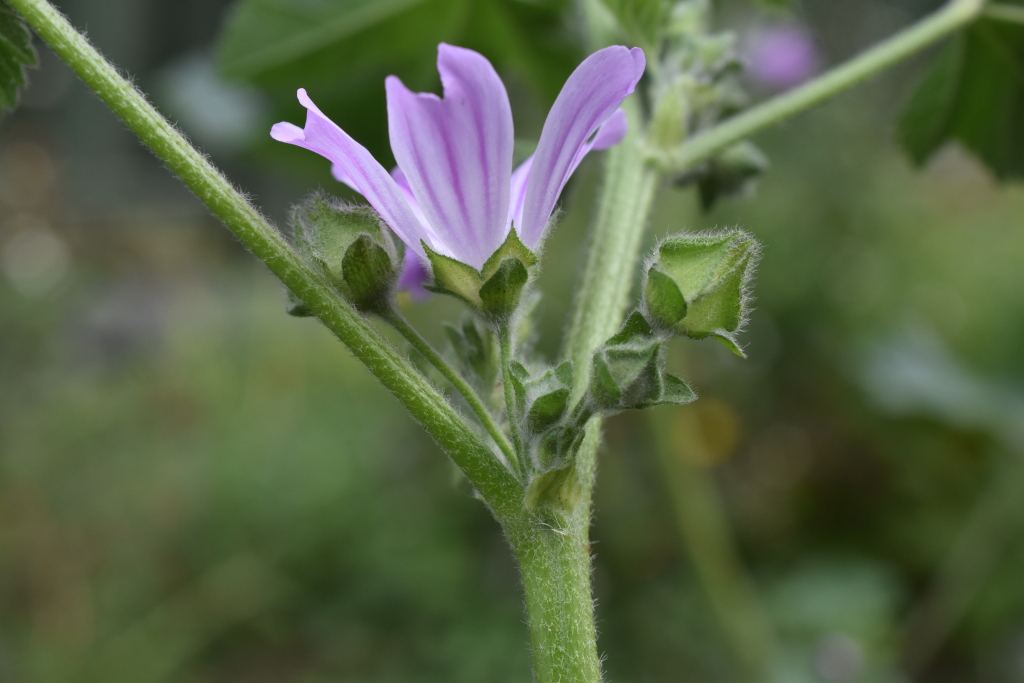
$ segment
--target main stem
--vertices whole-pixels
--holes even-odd
[[[587,528],[568,530],[554,520],[547,522],[525,513],[514,520],[506,521],[505,528],[518,560],[525,592],[536,683],[600,683],[601,677],[590,583],[590,556],[585,534]]]
[[[377,333],[367,321],[304,263],[279,234],[203,155],[196,150],[89,43],[57,10],[44,0],[9,0],[10,4],[36,32],[125,123],[294,294],[304,301],[323,323],[370,369],[456,462],[499,516],[513,514],[521,508],[522,485],[498,460],[461,415],[445,400],[443,396]]]
[[[630,301],[644,233],[661,174],[647,162],[640,142],[644,127],[635,94],[623,103],[629,122],[629,131],[623,142],[608,152],[602,189],[580,285],[562,355],[573,361],[575,376],[573,401],[579,401],[588,386],[592,355],[595,349],[619,329]],[[594,417],[589,424],[577,460],[583,495],[579,513],[583,538],[588,537],[585,525],[589,522],[590,504],[602,418]]]

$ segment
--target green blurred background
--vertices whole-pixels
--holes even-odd
[[[21,108],[0,122],[0,682],[521,682],[531,677],[516,568],[498,528],[437,449],[359,363],[317,323],[286,317],[281,287],[44,47]],[[780,681],[1024,681],[1024,190],[996,181],[964,151],[948,147],[923,170],[912,169],[893,142],[895,119],[928,55],[757,138],[773,162],[757,190],[702,212],[692,189],[665,189],[658,201],[649,240],[670,231],[741,225],[765,242],[744,362],[715,345],[678,342],[671,360],[702,393],[698,404],[611,419],[601,456],[593,534],[600,638],[608,680],[622,683],[747,681],[744,643],[762,647]],[[272,122],[303,119],[293,91],[303,85],[324,110],[389,164],[382,76],[397,72],[415,89],[437,89],[432,53],[440,39],[480,49],[495,62],[510,88],[519,137],[535,140],[547,107],[584,50],[572,5],[562,0],[433,0],[371,4],[357,30],[332,30],[326,15],[361,3],[325,0],[65,0],[59,6],[275,219],[316,186],[343,194],[320,157],[268,140]],[[836,63],[938,5],[920,0],[805,0],[794,13],[735,0],[717,5],[719,23],[747,36],[760,27],[798,23],[809,28],[823,65]],[[545,252],[539,349],[556,354],[600,178],[600,156],[593,155],[562,197],[565,213]],[[459,316],[459,306],[436,298],[407,310],[426,335],[440,343],[440,320]],[[299,22],[323,29],[282,42]]]

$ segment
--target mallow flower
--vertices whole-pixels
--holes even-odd
[[[408,247],[406,269],[400,284],[413,288],[427,273],[425,245],[433,251],[479,269],[514,229],[525,246],[535,251],[542,240],[558,198],[570,176],[588,152],[618,144],[626,133],[627,121],[619,104],[633,91],[645,68],[644,52],[616,45],[592,53],[570,76],[548,114],[535,153],[512,171],[514,133],[507,91],[489,60],[474,51],[441,43],[437,61],[444,95],[411,92],[395,75],[385,80],[390,141],[398,165],[390,174],[370,153],[316,108],[304,89],[298,90],[298,100],[308,110],[304,129],[287,122],[277,123],[270,132],[274,139],[309,149],[331,160],[333,176],[359,192]]]

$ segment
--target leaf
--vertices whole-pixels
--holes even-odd
[[[25,68],[37,64],[37,57],[30,33],[20,18],[4,1],[0,0],[0,112],[13,109],[17,103],[19,90],[26,82]]]
[[[219,51],[219,60],[226,75],[244,79],[257,78],[281,66],[296,62],[380,25],[410,9],[425,4],[427,0],[340,0],[335,2],[278,0],[244,0],[236,4],[228,20]]]
[[[614,16],[627,37],[644,47],[652,47],[656,45],[660,34],[665,25],[668,12],[667,3],[662,0],[600,0]]]
[[[1024,25],[982,18],[945,47],[903,111],[899,125],[899,138],[905,150],[915,163],[922,164],[947,142],[957,140],[977,155],[998,178],[1024,177]]]

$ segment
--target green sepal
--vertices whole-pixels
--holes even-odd
[[[342,260],[343,283],[337,283],[347,298],[356,304],[357,308],[366,311],[382,311],[388,306],[397,275],[391,257],[386,250],[371,238],[369,234],[360,234],[347,250]]]
[[[714,235],[679,235],[668,238],[659,245],[656,259],[649,271],[644,290],[645,306],[654,321],[665,328],[695,339],[715,337],[735,352],[742,353],[735,341],[735,335],[745,323],[749,298],[747,290],[760,250],[758,243],[746,233],[738,230]],[[669,302],[671,289],[662,283],[661,273],[673,281],[686,304],[685,314],[671,326],[663,324],[677,312]]]
[[[606,347],[595,353],[593,364],[591,394],[599,408],[605,412],[641,407],[649,401],[660,397],[663,391],[664,383],[662,376],[662,343],[657,341],[644,345],[626,345]]]
[[[683,405],[691,403],[697,399],[697,395],[687,382],[671,374],[665,373],[663,389],[661,395],[642,404],[638,408],[647,408],[662,405]]]
[[[733,353],[741,358],[747,359],[746,354],[735,339],[733,335],[729,334],[714,334],[710,337],[718,342]]]
[[[698,192],[703,210],[710,210],[721,197],[738,194],[753,188],[753,182],[771,166],[766,155],[750,141],[742,141],[725,150],[722,154],[710,161],[698,179]]]
[[[328,282],[361,311],[379,311],[388,306],[403,264],[404,244],[395,238],[377,213],[370,207],[354,205],[321,193],[315,193],[293,208],[290,223],[292,244],[308,263],[321,273]]]
[[[529,279],[529,273],[524,263],[515,257],[507,257],[502,259],[497,269],[478,290],[482,313],[490,319],[496,321],[507,321],[518,307],[523,290]]]
[[[500,365],[497,341],[490,330],[475,316],[466,313],[459,327],[448,323],[443,323],[443,329],[451,345],[451,351],[464,371],[462,374],[476,378],[477,387],[487,393],[492,392],[500,370]]]
[[[529,372],[522,364],[514,360],[509,363],[509,372],[506,379],[512,384],[513,392],[516,403],[516,413],[521,414],[524,412],[527,398],[527,394],[525,384],[529,377]]]
[[[650,325],[643,315],[638,311],[634,311],[625,320],[617,333],[605,342],[605,346],[611,346],[645,341],[653,336],[653,331]]]
[[[311,309],[288,288],[286,291],[286,313],[294,317],[313,317],[314,315]]]
[[[535,266],[538,260],[536,255],[523,244],[518,236],[517,232],[513,226],[502,245],[487,259],[481,270],[482,279],[487,280],[496,273],[503,260],[507,258],[515,258],[522,262],[526,269]]]
[[[570,513],[576,509],[582,497],[582,489],[574,462],[561,467],[548,470],[533,477],[528,485],[525,500],[526,507],[531,510],[550,509],[563,513]]]
[[[687,303],[678,286],[672,278],[659,270],[655,265],[648,270],[646,281],[644,285],[644,299],[648,314],[655,323],[661,327],[670,328],[682,319],[687,314]]]
[[[432,267],[434,282],[424,287],[430,291],[455,296],[481,312],[492,321],[507,322],[518,307],[525,287],[529,279],[529,268],[537,264],[537,256],[524,246],[513,228],[502,244],[487,260],[480,271],[455,259],[436,253],[424,242],[423,247]]]
[[[525,381],[524,386],[526,398],[526,426],[530,433],[537,434],[544,432],[562,419],[566,412],[573,385],[573,371],[571,361],[565,361],[556,368],[547,370],[538,378]]]
[[[455,259],[440,254],[432,250],[425,242],[421,242],[431,266],[434,282],[423,286],[426,290],[437,293],[452,295],[464,301],[478,310],[482,305],[479,291],[482,284],[481,274],[474,268]]]

